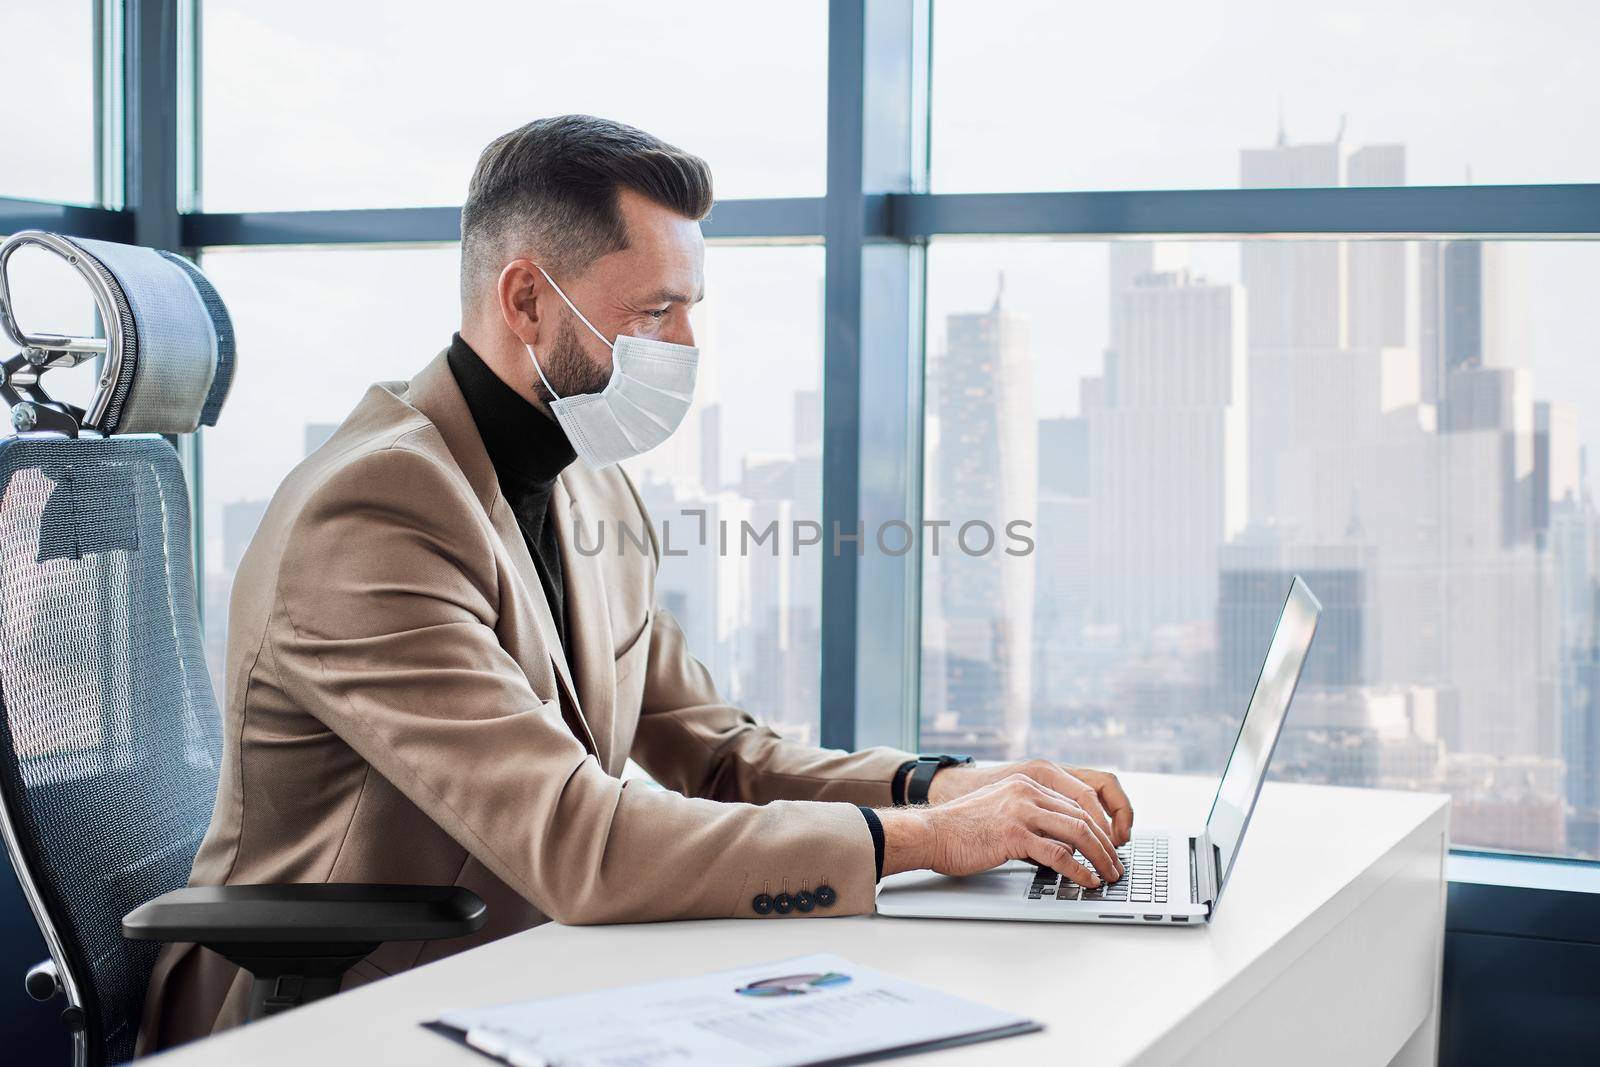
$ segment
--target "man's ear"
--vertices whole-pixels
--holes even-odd
[[[549,286],[542,274],[530,260],[518,259],[507,264],[502,270],[497,280],[498,306],[507,328],[525,345],[537,346],[540,341],[540,328],[548,317]]]

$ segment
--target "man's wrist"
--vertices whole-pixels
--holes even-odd
[[[884,860],[882,872],[885,876],[913,870],[927,869],[931,866],[933,832],[926,811],[910,808],[881,810],[878,814],[884,837]]]

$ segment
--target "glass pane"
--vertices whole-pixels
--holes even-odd
[[[922,749],[1041,755],[1132,770],[1220,773],[1292,574],[1302,574],[1327,608],[1273,768],[1279,778],[1453,793],[1455,844],[1600,858],[1600,525],[1586,460],[1600,449],[1600,387],[1593,372],[1600,315],[1588,294],[1600,278],[1600,244],[1475,242],[934,243],[929,257],[926,516],[995,533],[925,545]]]
[[[1600,7],[1574,0],[1545,5],[1538,16],[1494,0],[1426,0],[1405,4],[1364,0],[1322,6],[1245,0],[1228,5],[1226,18],[1213,6],[1166,0],[1137,5],[1072,5],[1069,17],[1050,0],[941,0],[934,7],[931,179],[936,192],[1256,186],[1585,182],[1600,179],[1600,143],[1578,132],[1592,127],[1592,101],[1600,96],[1600,72],[1590,60],[1591,44],[1600,34]],[[1363,160],[1333,147],[1338,142],[1379,148]],[[1261,151],[1285,143],[1298,150],[1278,157]],[[1403,148],[1403,169],[1395,179],[1393,148]]]
[[[0,196],[88,204],[95,200],[96,156],[95,62],[93,0],[9,0],[0,7],[0,70],[4,70],[9,103],[0,110]]]
[[[202,431],[205,638],[207,656],[219,697],[222,693],[229,597],[236,569],[279,482],[350,412],[372,382],[408,378],[448,343],[460,319],[457,294],[458,254],[454,246],[411,249],[206,251],[200,263],[230,309],[239,352],[234,382],[217,427]]]
[[[568,4],[465,0],[440,19],[436,3],[414,0],[386,4],[381,20],[361,6],[294,0],[268,5],[238,0],[205,0],[203,15],[203,205],[207,211],[459,204],[479,152],[495,137],[536,117],[575,112],[603,115],[640,127],[709,160],[720,197],[821,195],[825,180],[826,4],[748,4],[732,0],[701,0],[691,6],[607,0]]]
[[[820,603],[820,551],[798,545],[797,524],[821,523],[822,248],[815,246],[710,248],[707,259],[707,299],[697,315],[697,339],[703,354],[695,406],[686,425],[662,447],[628,464],[666,548],[687,555],[662,559],[657,596],[682,624],[691,650],[709,667],[723,696],[795,740],[814,743],[819,739]]]
[[[695,313],[697,339],[704,355],[695,409],[672,440],[628,466],[661,536],[681,555],[664,558],[658,582],[659,599],[678,617],[689,637],[691,651],[709,667],[723,695],[795,738],[817,737],[817,607],[821,582],[817,558],[772,552],[770,540],[741,551],[742,520],[760,533],[773,520],[785,531],[796,518],[815,521],[820,512],[820,247],[713,247],[707,253],[707,299]],[[343,419],[373,381],[409,378],[448,343],[459,320],[455,247],[374,250],[208,251],[203,264],[232,311],[242,359],[218,428],[204,432],[206,649],[218,679],[226,647],[227,605],[233,574],[279,481]],[[731,525],[726,551],[717,535],[723,521]],[[780,411],[771,410],[774,390],[786,399]],[[708,537],[699,540],[703,510]]]

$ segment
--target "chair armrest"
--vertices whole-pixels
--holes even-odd
[[[182,888],[165,894],[124,915],[122,926],[126,939],[197,943],[227,959],[252,975],[247,1018],[254,1021],[339,992],[345,973],[384,942],[455,939],[483,928],[487,918],[486,904],[474,893],[456,886],[309,883]]]
[[[189,887],[171,891],[136,908],[122,919],[123,936],[133,939],[220,945],[340,945],[458,938],[481,929],[487,920],[486,904],[475,893],[456,886],[310,883]]]

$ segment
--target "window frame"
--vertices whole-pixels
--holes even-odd
[[[1310,239],[1600,239],[1600,183],[1503,185],[932,194],[927,191],[932,0],[828,0],[827,179],[823,197],[719,200],[703,228],[707,239],[742,242],[821,241],[824,246],[823,527],[846,531],[892,519],[920,524],[923,486],[921,443],[926,245],[935,237]],[[96,159],[101,208],[0,198],[0,234],[31,228],[170,249],[194,256],[204,247],[440,243],[459,238],[459,207],[265,212],[189,213],[198,160],[199,24],[204,0],[95,0],[97,106],[102,110]],[[821,734],[824,745],[849,748],[872,743],[916,748],[921,579],[917,552],[891,560],[825,551],[822,571]],[[199,439],[191,434],[180,445],[192,483],[197,573],[204,575]],[[1537,886],[1548,859],[1507,855],[1495,857],[1501,880]],[[1594,872],[1600,861],[1567,861]]]

